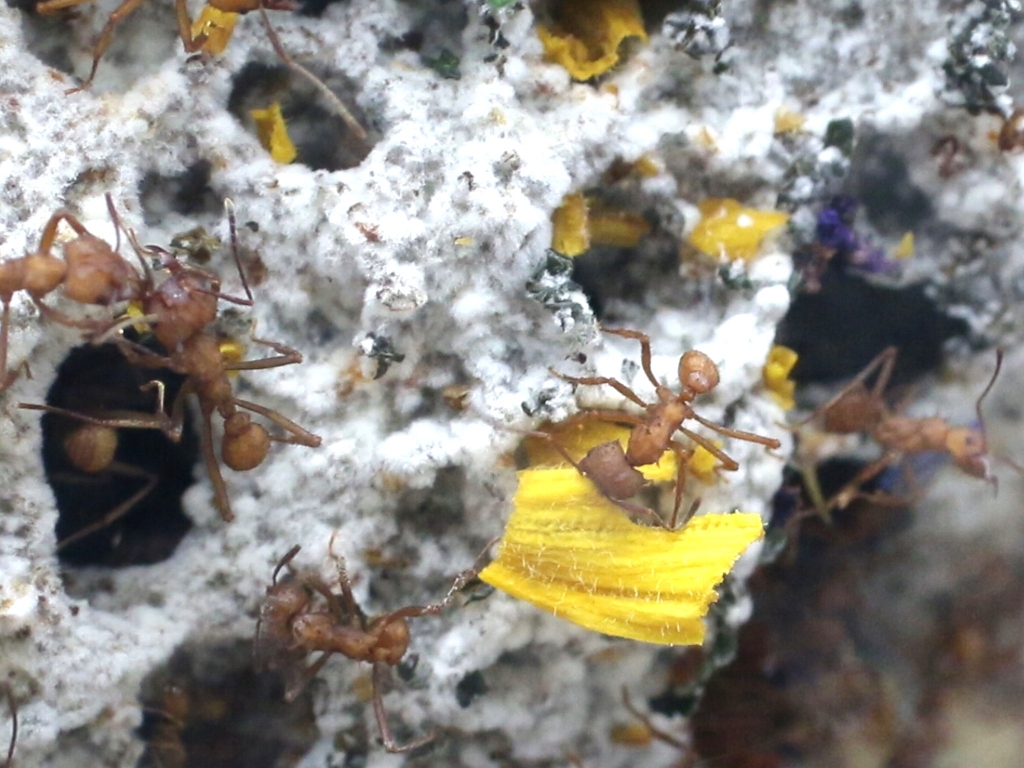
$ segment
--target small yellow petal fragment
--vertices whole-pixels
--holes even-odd
[[[595,209],[591,211],[589,218],[589,230],[591,245],[609,245],[619,247],[635,247],[643,237],[650,233],[650,225],[644,217],[638,214],[625,211],[616,211],[604,209],[599,210]]]
[[[600,633],[658,644],[700,644],[704,638],[703,617],[717,596],[714,590],[742,552],[764,533],[760,516],[746,513],[704,515],[696,517],[678,532],[634,524],[573,468],[523,470],[519,474],[519,486],[497,558],[479,575],[484,582],[574,623]]]
[[[762,371],[764,385],[781,407],[787,410],[794,408],[795,383],[788,378],[798,359],[797,353],[792,349],[779,345],[774,345],[771,349]]]
[[[915,242],[913,233],[909,231],[904,234],[894,250],[892,256],[896,259],[905,259],[913,256],[915,248]]]
[[[765,211],[743,207],[734,199],[707,199],[698,205],[702,217],[690,235],[688,242],[708,255],[734,260],[739,259],[750,260],[756,256],[763,240],[770,231],[786,223],[790,215],[777,211]]]
[[[292,162],[297,157],[297,151],[288,134],[279,102],[274,102],[266,109],[254,109],[249,112],[255,122],[259,139],[263,147],[270,152],[272,158],[277,162],[284,164]]]
[[[552,27],[538,26],[537,31],[548,60],[562,65],[575,80],[584,81],[605,73],[619,62],[619,47],[626,38],[635,37],[643,42],[647,41],[638,0],[565,0],[559,4],[558,23]]]
[[[191,32],[193,39],[205,37],[201,50],[212,55],[219,55],[224,51],[231,37],[239,16],[238,13],[221,11],[208,5],[203,7],[199,17],[192,25]]]
[[[586,200],[581,192],[577,192],[564,197],[562,203],[555,211],[552,216],[553,231],[551,248],[556,252],[568,257],[574,257],[586,252],[590,246],[590,236],[588,224],[588,212]]]
[[[805,116],[799,113],[790,110],[785,107],[781,107],[775,111],[774,120],[774,134],[798,133],[802,130],[806,120]]]
[[[645,155],[640,157],[634,164],[634,168],[639,175],[643,178],[652,178],[660,175],[663,171],[662,167],[653,159]]]
[[[650,728],[642,722],[633,722],[626,724],[616,724],[612,726],[609,736],[610,740],[614,743],[626,746],[645,746],[649,744],[653,741],[653,735]]]
[[[697,445],[687,464],[689,472],[705,482],[713,481],[716,477],[714,470],[719,465],[719,460],[709,451],[702,446]]]

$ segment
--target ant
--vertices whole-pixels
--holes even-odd
[[[796,426],[801,426],[822,415],[824,432],[835,434],[867,433],[883,450],[882,456],[859,471],[856,476],[828,501],[821,498],[820,490],[811,494],[817,497],[816,507],[819,513],[826,514],[833,509],[845,509],[855,498],[872,496],[860,490],[864,484],[907,455],[928,452],[949,453],[958,468],[966,474],[997,485],[997,479],[992,475],[981,407],[983,401],[994,385],[1002,364],[1003,350],[997,350],[996,367],[989,382],[975,403],[978,427],[951,427],[947,420],[940,417],[917,418],[904,415],[888,406],[884,395],[893,372],[898,352],[897,347],[889,346],[873,359],[850,383]],[[870,391],[865,383],[877,370],[877,375]]]
[[[116,335],[115,342],[130,363],[144,368],[167,369],[186,377],[173,401],[169,415],[164,406],[164,384],[158,380],[151,383],[157,389],[157,405],[154,414],[130,412],[111,415],[93,415],[45,405],[21,403],[19,407],[56,413],[98,427],[159,429],[175,442],[180,441],[184,422],[184,397],[193,393],[198,400],[202,419],[201,452],[214,489],[214,503],[225,523],[235,519],[214,448],[212,428],[212,413],[217,412],[225,422],[221,444],[221,459],[234,471],[247,471],[264,463],[272,441],[319,447],[322,439],[272,409],[234,396],[229,371],[266,369],[301,363],[303,354],[283,344],[253,337],[252,342],[272,348],[278,355],[256,360],[225,361],[220,340],[210,326],[216,321],[219,298],[249,307],[254,303],[240,260],[233,202],[226,200],[233,255],[247,298],[233,297],[220,291],[220,277],[199,267],[184,265],[162,248],[143,249],[129,231],[133,246],[142,261],[142,254],[157,254],[169,276],[157,287],[151,270],[143,259],[147,277],[138,298],[144,315],[116,322],[92,341],[97,345]],[[154,336],[167,352],[163,355],[117,334],[126,326],[148,323]],[[253,422],[247,410],[260,415],[284,431],[284,435],[271,435],[263,425]]]
[[[639,515],[671,530],[686,522],[696,509],[696,504],[679,520],[687,462],[692,452],[674,438],[675,432],[680,432],[719,460],[722,470],[737,471],[739,464],[709,440],[681,425],[690,418],[720,434],[777,449],[782,444],[776,439],[725,427],[703,418],[694,411],[692,404],[697,396],[711,392],[719,383],[719,370],[709,356],[696,350],[687,351],[681,356],[678,367],[679,392],[659,383],[653,372],[650,338],[642,332],[617,328],[603,328],[605,333],[636,340],[640,343],[642,369],[655,389],[656,401],[649,404],[621,381],[607,377],[571,377],[552,370],[553,375],[573,384],[595,386],[608,385],[645,411],[645,415],[635,415],[613,410],[584,409],[583,413],[601,420],[634,425],[625,450],[616,439],[593,447],[580,461],[574,460],[555,437],[544,433],[530,433],[549,440],[558,451],[608,499],[628,512]],[[628,501],[648,483],[636,467],[656,463],[668,449],[676,454],[678,465],[673,512],[669,525],[657,512]]]
[[[113,248],[105,241],[89,232],[76,216],[64,210],[54,213],[46,223],[38,247],[34,252],[0,263],[0,302],[2,309],[0,320],[0,393],[10,387],[19,375],[19,369],[7,370],[7,357],[11,302],[16,291],[25,291],[45,318],[70,327],[96,329],[102,326],[101,321],[75,319],[44,304],[43,298],[61,286],[66,298],[82,304],[106,306],[135,298],[142,288],[142,279],[137,270],[120,255],[120,223],[112,198],[108,193],[105,201],[117,232],[116,244]],[[52,255],[58,227],[63,220],[77,233],[74,238],[63,245],[64,259]]]
[[[1,768],[12,768],[15,749],[17,741],[18,731],[18,710],[16,701],[9,683],[4,682],[0,687],[2,687],[6,698],[12,721],[12,728],[10,740],[5,761]]]
[[[351,659],[372,664],[373,708],[385,750],[391,753],[410,752],[430,742],[437,736],[433,732],[405,744],[397,743],[388,724],[383,702],[386,668],[397,666],[407,652],[410,641],[408,619],[440,614],[466,584],[476,577],[494,540],[489,543],[472,568],[459,574],[444,598],[438,603],[409,606],[371,618],[367,617],[356,601],[342,560],[333,555],[333,536],[329,550],[337,563],[338,595],[316,573],[295,573],[290,564],[302,547],[293,546],[277,564],[260,610],[254,646],[254,660],[257,670],[283,670],[287,679],[285,701],[294,701],[309,682],[315,677],[331,655],[338,653]],[[305,663],[308,654],[320,652],[320,657],[308,667]],[[279,581],[278,576],[285,567],[290,573]]]

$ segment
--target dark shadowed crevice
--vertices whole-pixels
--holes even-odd
[[[297,151],[294,163],[304,164],[315,170],[335,171],[358,166],[369,153],[377,138],[366,116],[356,106],[354,97],[357,92],[355,85],[340,73],[324,71],[310,62],[302,62],[345,106],[369,135],[365,140],[355,135],[324,96],[308,79],[297,74],[283,64],[268,64],[254,61],[248,63],[235,75],[227,109],[255,136],[257,132],[251,110],[264,110],[274,103],[279,103],[289,136]]]
[[[142,685],[139,697],[145,712],[139,736],[147,743],[137,768],[165,768],[169,766],[213,768],[289,768],[299,762],[319,736],[312,707],[312,695],[308,688],[289,704],[284,699],[284,681],[276,674],[255,672],[252,667],[252,646],[247,641],[226,644],[208,645],[187,643],[176,651],[166,665],[149,675]]]
[[[181,441],[174,444],[162,431],[150,428],[117,428],[114,460],[105,470],[85,471],[70,460],[69,441],[83,422],[60,414],[43,413],[42,420],[44,470],[59,509],[56,536],[58,543],[103,519],[154,480],[155,485],[117,520],[59,549],[58,556],[62,563],[73,565],[102,565],[114,567],[155,563],[169,558],[192,524],[182,509],[182,494],[193,482],[193,469],[198,459],[198,442],[187,417]],[[130,365],[116,345],[84,346],[73,349],[60,367],[46,404],[103,419],[119,411],[144,417],[155,412],[155,390],[143,387],[157,380],[165,386],[167,403],[172,402],[183,381],[181,376],[162,369],[148,370]]]

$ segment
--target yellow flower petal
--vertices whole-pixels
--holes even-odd
[[[762,375],[764,386],[772,395],[775,400],[786,410],[792,409],[795,404],[794,399],[795,383],[788,378],[798,359],[797,353],[793,350],[781,345],[774,345],[771,349],[762,371]]]
[[[552,249],[563,256],[572,257],[585,253],[590,248],[590,237],[588,225],[588,213],[586,201],[580,191],[564,197],[561,204],[554,212],[552,216]]]
[[[704,637],[703,617],[717,596],[714,590],[742,552],[763,534],[763,523],[757,514],[704,515],[691,520],[682,530],[674,531],[634,524],[573,468],[523,470],[519,475],[519,486],[497,558],[479,575],[483,581],[560,617],[597,632],[658,644],[700,644]]]
[[[538,25],[537,32],[545,50],[546,58],[565,67],[574,79],[584,81],[602,74],[618,64],[620,44],[627,38],[635,37],[646,43],[647,37],[637,0],[565,0],[559,4],[558,23],[550,28]]]
[[[650,233],[650,225],[643,216],[631,212],[605,209],[592,209],[588,220],[591,244],[599,245],[608,245],[620,247],[635,247],[643,237]]]
[[[250,114],[255,122],[259,139],[263,147],[268,150],[275,161],[284,164],[292,162],[297,157],[297,151],[288,134],[279,102],[274,102],[266,109],[251,109]]]
[[[201,50],[214,55],[219,55],[224,51],[231,37],[238,19],[239,13],[221,11],[208,5],[203,7],[199,17],[192,25],[191,32],[193,39],[205,36],[205,41],[202,45]]]
[[[758,210],[741,206],[735,199],[707,199],[698,205],[702,217],[689,237],[689,242],[703,252],[715,257],[724,257],[731,260],[739,259],[750,260],[756,255],[765,236],[772,230],[786,223],[790,215],[783,212]]]

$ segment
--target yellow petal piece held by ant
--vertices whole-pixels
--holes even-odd
[[[779,345],[774,345],[771,349],[762,371],[763,383],[765,387],[782,408],[789,410],[793,408],[795,404],[794,398],[795,384],[789,376],[798,359],[798,354],[792,349]]]
[[[191,34],[193,39],[205,38],[201,47],[201,51],[214,55],[222,54],[231,38],[239,17],[238,13],[222,11],[207,5],[202,10],[199,17],[192,25]]]
[[[647,38],[638,0],[564,0],[557,4],[557,23],[550,27],[538,25],[537,30],[548,60],[562,65],[575,80],[584,81],[603,74],[619,62],[619,47],[625,39],[635,37],[646,44]]]
[[[266,109],[254,109],[249,112],[255,122],[258,136],[261,144],[271,155],[276,162],[284,164],[290,163],[297,157],[297,151],[288,134],[286,125],[279,102],[274,102]]]
[[[743,259],[748,261],[755,257],[765,236],[772,230],[786,223],[790,215],[777,211],[765,211],[743,207],[737,200],[712,198],[702,201],[699,205],[701,219],[690,235],[689,242],[702,252],[715,257],[724,257],[730,260]]]
[[[683,645],[702,643],[705,631],[702,619],[717,596],[714,590],[742,552],[764,533],[759,515],[742,513],[701,515],[678,531],[635,524],[572,467],[526,469],[519,473],[519,485],[497,557],[479,576],[484,582],[583,627],[610,635],[658,644]]]
[[[590,247],[590,238],[588,222],[588,213],[586,200],[581,192],[577,192],[564,197],[561,204],[554,212],[552,216],[552,249],[563,256],[574,257],[586,252]]]

